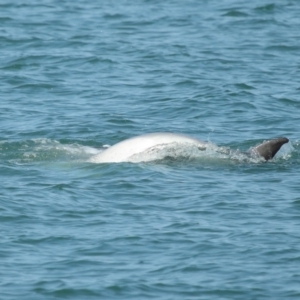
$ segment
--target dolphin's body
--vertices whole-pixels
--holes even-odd
[[[180,134],[168,133],[151,133],[124,140],[110,147],[91,159],[92,162],[101,163],[109,163],[130,162],[134,156],[153,149],[160,148],[170,145],[190,145],[196,147],[201,151],[206,150],[209,144],[195,138]],[[287,138],[279,138],[267,141],[247,151],[249,155],[262,157],[266,160],[272,159],[279,150],[281,146],[289,141]]]

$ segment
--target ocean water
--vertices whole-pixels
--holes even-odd
[[[188,1],[113,0],[109,1],[1,0],[0,5],[0,253],[0,299],[227,299],[300,299],[300,144],[299,140],[300,108],[300,2],[295,0],[269,1],[263,0]],[[168,132],[183,133],[213,143],[235,155],[212,152],[202,158],[185,149],[171,158],[138,163],[94,163],[90,159],[107,147],[125,139],[150,132]],[[257,159],[249,160],[238,153],[277,136],[287,136],[291,141],[282,147],[275,159],[266,163]]]

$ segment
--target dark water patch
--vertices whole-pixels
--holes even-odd
[[[300,104],[299,101],[298,101],[294,98],[295,99],[291,98],[277,98],[276,96],[275,100],[281,102],[284,106],[291,107],[300,108]]]
[[[79,299],[82,297],[100,297],[103,295],[102,294],[92,290],[85,288],[59,288],[51,289],[51,291],[50,292],[48,288],[42,288],[40,287],[33,290],[37,293],[41,295],[50,296],[54,296],[55,298],[59,297],[60,298],[66,298]]]
[[[297,52],[298,54],[300,47],[300,46],[281,45],[271,45],[273,46],[269,46],[265,49],[268,51],[271,51],[283,53],[288,52]]]
[[[5,16],[7,17],[0,17],[0,21],[1,23],[10,22],[14,19],[10,17]]]
[[[244,83],[238,83],[240,84],[236,84],[235,86],[240,89],[243,90],[251,90],[256,88],[252,86]]]
[[[187,88],[193,85],[195,85],[198,83],[192,80],[183,80],[181,81],[176,83],[175,85],[179,87],[185,87]]]
[[[116,13],[105,13],[103,16],[104,19],[111,20],[117,20],[124,19],[128,16],[126,14]]]
[[[222,16],[229,17],[246,17],[249,15],[246,13],[242,12],[238,10],[231,10],[227,12],[222,15]]]
[[[256,12],[265,13],[272,13],[277,9],[277,5],[273,3],[269,3],[271,4],[268,4],[261,6],[256,7],[255,10]]]

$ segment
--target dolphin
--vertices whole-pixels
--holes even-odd
[[[190,145],[196,147],[200,151],[204,151],[209,147],[209,143],[186,135],[171,133],[160,132],[158,133],[151,133],[138,136],[124,140],[108,148],[107,149],[91,158],[91,162],[100,163],[108,163],[131,162],[133,161],[132,157],[152,149],[160,149],[169,145]],[[262,157],[266,161],[272,159],[280,149],[282,145],[289,142],[288,138],[283,137],[265,141],[259,145],[248,150],[246,155]]]

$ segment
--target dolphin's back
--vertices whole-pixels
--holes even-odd
[[[116,144],[97,155],[91,158],[91,162],[100,163],[111,163],[136,161],[136,156],[134,159],[134,156],[142,153],[148,150],[157,149],[161,146],[165,146],[173,144],[184,145],[192,145],[197,147],[201,150],[205,150],[208,144],[195,138],[180,134],[168,133],[150,133],[125,140]],[[272,159],[280,149],[282,145],[290,141],[286,138],[278,138],[263,142],[263,143],[249,150],[247,154],[251,156],[258,156],[262,157],[266,160]]]
[[[206,143],[195,138],[180,134],[168,133],[151,133],[131,138],[120,142],[105,150],[101,153],[92,158],[92,162],[103,163],[118,162],[122,162],[129,161],[131,156],[141,153],[153,147],[161,145],[165,145],[173,143],[184,144],[193,144],[197,146],[204,146]]]

